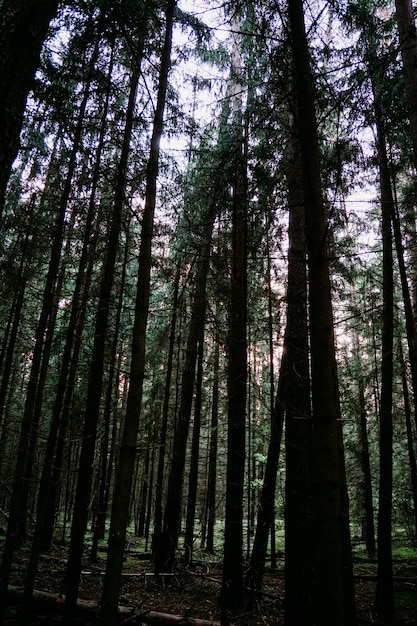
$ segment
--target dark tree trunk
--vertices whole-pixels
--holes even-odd
[[[276,481],[280,452],[284,419],[284,397],[286,370],[286,352],[284,352],[281,363],[278,384],[277,395],[271,417],[271,427],[267,458],[264,473],[263,484],[257,516],[255,536],[250,559],[247,581],[251,595],[250,600],[251,606],[256,598],[256,593],[261,591],[265,566],[269,534],[274,517]]]
[[[414,165],[417,170],[417,34],[412,0],[395,0],[396,14],[398,29],[405,82],[407,100],[408,114],[410,122],[410,128],[414,154]]]
[[[375,102],[377,133],[377,148],[379,164],[382,222],[383,266],[383,301],[382,324],[381,398],[379,418],[380,424],[380,435],[379,442],[380,458],[378,528],[378,560],[376,593],[374,607],[377,612],[386,615],[392,615],[394,610],[393,570],[392,555],[392,485],[393,463],[392,449],[393,441],[392,405],[393,393],[393,353],[394,307],[393,257],[392,250],[393,242],[391,222],[394,211],[394,204],[386,148],[386,141],[383,121],[377,94]]]
[[[361,468],[363,479],[362,495],[364,519],[363,529],[368,555],[370,559],[374,559],[376,551],[375,536],[374,513],[372,486],[372,476],[370,464],[370,460],[368,440],[366,407],[365,404],[364,383],[361,377],[359,379],[359,405],[360,409],[358,419],[358,435],[360,458]]]
[[[4,607],[5,603],[1,601],[2,595],[7,587],[13,555],[18,539],[18,526],[21,521],[21,514],[26,492],[25,483],[29,445],[34,445],[30,438],[37,430],[40,413],[36,408],[42,401],[43,392],[41,374],[42,363],[48,363],[50,346],[48,339],[48,333],[52,333],[54,322],[53,309],[57,297],[58,277],[65,223],[65,217],[80,143],[91,79],[91,70],[79,112],[67,171],[56,217],[50,258],[43,296],[42,306],[36,332],[32,363],[25,404],[18,450],[8,525],[8,530],[1,569],[0,596],[0,605]],[[48,192],[45,188],[44,195]]]
[[[298,127],[303,166],[303,183],[306,235],[308,258],[310,341],[311,360],[312,406],[314,437],[314,478],[313,488],[315,520],[313,610],[313,621],[323,626],[352,626],[356,623],[354,590],[349,531],[345,472],[342,445],[341,418],[334,336],[331,289],[327,253],[327,229],[322,195],[319,144],[312,77],[307,39],[305,29],[302,0],[288,0],[297,105],[296,123]]]
[[[93,465],[101,400],[106,338],[114,274],[119,245],[119,235],[122,222],[125,197],[126,172],[133,124],[137,86],[140,74],[140,67],[136,64],[132,71],[122,148],[116,178],[113,208],[107,241],[107,250],[99,296],[99,302],[95,321],[94,340],[87,389],[86,407],[84,416],[83,435],[78,477],[73,516],[69,557],[66,574],[66,597],[64,617],[64,624],[69,626],[73,624],[79,584],[84,543],[84,536],[87,525],[91,485],[91,469]]]
[[[247,377],[247,196],[246,161],[244,153],[243,128],[241,122],[240,97],[235,95],[234,100],[235,115],[234,124],[235,141],[232,215],[232,251],[230,304],[228,338],[228,368],[227,379],[228,401],[228,429],[225,518],[223,572],[221,595],[221,604],[222,624],[226,624],[230,615],[241,609],[243,604],[243,511],[245,456]],[[232,71],[237,77],[240,73],[240,60],[236,58],[232,63]],[[236,42],[234,55],[239,56]]]
[[[154,546],[154,562],[156,571],[171,571],[174,566],[179,535],[185,460],[193,398],[198,344],[204,329],[206,302],[206,284],[209,267],[212,232],[214,221],[214,210],[210,209],[211,215],[207,215],[207,221],[204,226],[201,248],[198,259],[195,280],[195,286],[184,367],[182,373],[180,406],[174,434],[173,451],[169,477],[163,530],[162,534]]]
[[[26,236],[23,246],[20,266],[16,282],[16,286],[5,336],[3,341],[1,365],[2,367],[2,375],[0,387],[0,424],[2,424],[9,384],[12,373],[12,366],[18,332],[21,320],[21,315],[25,296],[27,276],[30,267],[31,259],[31,254],[28,249],[30,244],[32,226],[34,217],[35,207],[35,194],[30,201]],[[0,455],[0,477],[1,475],[1,466],[4,455]]]
[[[96,237],[93,233],[93,226],[96,214],[96,200],[101,170],[110,94],[111,76],[113,65],[113,55],[112,53],[108,70],[108,77],[95,158],[83,243],[74,290],[70,318],[66,334],[66,338],[52,415],[51,428],[49,434],[38,502],[37,530],[35,529],[35,538],[37,532],[41,532],[41,545],[44,550],[49,549],[52,541],[56,504],[64,460],[65,444],[75,380],[82,341],[88,299],[95,257],[95,247]]]
[[[33,85],[35,73],[39,63],[41,49],[47,33],[49,25],[56,13],[59,2],[55,0],[3,0],[0,6],[0,47],[1,51],[0,60],[0,220],[1,220],[6,188],[12,165],[19,148],[19,136],[28,94]]]
[[[286,353],[286,387],[283,400],[286,412],[285,444],[286,450],[285,527],[285,626],[308,626],[313,623],[311,602],[313,583],[313,508],[312,495],[313,449],[310,389],[310,374],[307,309],[307,282],[304,202],[300,145],[293,125],[291,141],[291,167],[288,177],[289,232],[287,304],[287,323],[284,349]]]
[[[185,562],[191,565],[193,557],[194,535],[195,516],[197,499],[197,492],[199,472],[200,440],[202,400],[203,370],[203,356],[204,336],[200,336],[198,343],[198,352],[194,415],[190,465],[188,485],[188,492],[186,514],[186,523],[184,545],[185,543]]]
[[[125,422],[122,435],[119,460],[115,483],[108,548],[108,553],[101,605],[100,622],[103,626],[114,626],[117,622],[117,610],[120,591],[126,532],[129,519],[130,502],[136,455],[137,437],[139,425],[145,369],[146,330],[149,308],[152,256],[152,244],[157,180],[159,168],[159,149],[163,128],[163,120],[168,84],[168,76],[171,60],[173,21],[176,0],[168,0],[166,6],[166,22],[164,43],[161,58],[158,91],[146,178],[145,205],[142,217],[138,275],[130,371],[130,382],[127,401]]]
[[[166,457],[166,446],[171,389],[172,374],[177,322],[178,296],[180,276],[180,265],[177,265],[175,277],[171,320],[170,325],[170,333],[167,363],[167,369],[165,381],[164,397],[162,413],[162,420],[159,444],[159,450],[157,476],[155,494],[154,531],[152,542],[152,551],[154,556],[156,553],[156,547],[162,532],[163,519],[162,506],[165,461]]]
[[[214,351],[213,382],[211,416],[209,452],[206,501],[204,519],[204,531],[202,541],[203,546],[205,538],[206,552],[214,554],[214,528],[215,524],[217,467],[218,417],[219,389],[219,362],[220,356],[219,339],[219,335],[216,329]]]
[[[404,403],[405,423],[406,423],[407,443],[410,471],[410,476],[413,507],[414,527],[414,536],[417,537],[417,463],[415,447],[415,440],[412,426],[410,398],[408,389],[407,374],[407,370],[401,344],[401,340],[399,340],[399,360],[401,367],[401,374]]]
[[[108,495],[107,480],[109,468],[108,460],[110,443],[112,414],[114,402],[115,390],[115,380],[117,385],[119,379],[116,377],[117,369],[117,362],[116,357],[120,331],[120,323],[125,295],[124,291],[130,250],[130,238],[127,233],[125,245],[125,251],[119,290],[115,321],[115,329],[110,352],[112,356],[108,374],[107,386],[103,420],[104,424],[104,430],[101,443],[101,452],[99,476],[99,482],[97,506],[93,520],[93,537],[90,558],[91,562],[96,562],[99,539],[104,538],[107,515],[108,503]],[[126,227],[129,228],[129,222]]]

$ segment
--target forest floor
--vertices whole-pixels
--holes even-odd
[[[149,611],[185,616],[211,621],[220,620],[219,597],[221,582],[221,560],[215,560],[212,555],[198,554],[199,561],[192,567],[179,566],[174,575],[162,578],[154,576],[151,562],[138,556],[134,546],[130,546],[125,562],[122,591],[119,604],[128,607],[134,607],[138,613]],[[375,591],[376,564],[359,555],[355,559],[355,578],[359,625],[371,624],[375,626],[387,623],[397,626],[417,626],[417,553],[411,550],[402,552],[394,559],[396,616],[391,622],[385,622],[373,613],[372,607]],[[60,602],[55,600],[62,591],[67,555],[67,548],[55,545],[48,553],[42,554],[39,564],[36,589],[51,595],[50,602],[38,602],[29,614],[21,615],[19,604],[19,595],[15,594],[11,600],[5,622],[6,626],[34,626],[59,624],[62,620],[59,614]],[[266,569],[263,592],[253,610],[244,612],[232,620],[235,626],[279,626],[283,623],[283,601],[284,595],[283,562],[279,561],[279,570]],[[89,612],[81,616],[76,624],[87,626],[96,622],[93,615],[98,611],[90,608],[100,601],[105,563],[105,553],[101,552],[97,563],[84,562],[79,597],[90,602]],[[11,583],[16,588],[22,587],[29,549],[23,546],[15,561]],[[139,624],[141,620],[133,620],[125,615],[126,623]]]

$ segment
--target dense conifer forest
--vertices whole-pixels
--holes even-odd
[[[0,624],[179,624],[193,626],[344,626],[417,623],[417,9],[410,0],[206,0],[0,0]]]

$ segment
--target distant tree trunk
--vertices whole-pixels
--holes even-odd
[[[150,535],[150,530],[151,520],[153,509],[153,505],[154,497],[153,493],[154,489],[154,479],[155,459],[156,441],[157,439],[156,434],[157,430],[156,427],[156,423],[154,423],[153,431],[152,444],[151,457],[149,475],[149,479],[148,500],[146,510],[145,524],[144,528],[145,546],[145,552],[148,552],[148,547]]]
[[[383,269],[383,287],[381,385],[381,398],[379,418],[380,426],[379,448],[380,452],[379,466],[380,470],[378,524],[378,557],[377,582],[374,607],[377,612],[386,615],[392,615],[394,610],[393,568],[392,557],[392,485],[393,463],[392,449],[393,441],[392,406],[393,392],[393,353],[394,307],[393,257],[392,252],[393,241],[391,221],[394,210],[394,204],[387,156],[384,126],[377,95],[375,99],[375,107],[377,131],[377,147],[379,166],[382,221]]]
[[[411,381],[414,400],[414,424],[417,429],[417,330],[413,312],[413,308],[411,295],[408,280],[407,270],[404,255],[404,247],[401,229],[401,222],[396,195],[395,181],[392,181],[392,198],[393,202],[391,215],[393,232],[402,292],[405,320],[411,377]]]
[[[249,563],[249,571],[247,577],[247,585],[251,594],[250,601],[251,606],[255,601],[257,592],[261,592],[267,551],[268,541],[272,521],[274,517],[276,482],[280,453],[284,419],[285,384],[287,368],[286,352],[285,347],[280,368],[277,393],[271,416],[271,426],[267,457],[265,468],[256,524],[255,536]]]
[[[206,552],[214,554],[214,528],[215,524],[216,496],[217,464],[218,418],[219,388],[219,360],[220,356],[219,339],[218,331],[216,330],[215,337],[213,375],[212,402],[211,415],[209,453],[206,501],[204,519],[204,531],[202,541],[203,546],[205,537]]]
[[[120,591],[126,531],[128,525],[133,477],[145,370],[146,329],[149,309],[152,257],[152,244],[156,198],[156,190],[159,165],[160,142],[163,130],[163,120],[168,84],[168,74],[170,69],[173,25],[176,0],[167,0],[165,13],[166,19],[164,43],[161,56],[158,91],[146,178],[145,205],[142,217],[134,327],[133,330],[129,388],[127,400],[125,421],[121,441],[119,460],[115,482],[108,547],[108,553],[100,613],[100,623],[104,626],[114,626],[118,619],[118,602]]]
[[[289,230],[287,305],[287,323],[284,349],[286,353],[286,387],[283,399],[286,412],[285,441],[286,453],[285,520],[285,626],[308,626],[312,624],[312,610],[311,603],[313,583],[313,506],[312,497],[313,449],[310,389],[310,374],[307,307],[307,288],[306,243],[300,143],[293,123],[291,137],[291,167],[288,177]]]
[[[48,341],[48,332],[52,332],[54,324],[54,318],[53,314],[54,302],[57,297],[58,275],[64,231],[66,210],[71,191],[73,177],[76,165],[76,159],[79,149],[86,108],[91,82],[92,70],[90,65],[89,78],[86,83],[82,102],[79,109],[72,147],[62,193],[59,203],[54,229],[51,252],[43,296],[42,306],[36,331],[31,370],[27,391],[18,449],[12,498],[8,524],[8,531],[1,569],[0,596],[0,606],[6,605],[1,600],[7,587],[14,550],[19,539],[18,534],[18,528],[25,497],[25,474],[27,470],[27,459],[29,444],[34,445],[31,441],[31,435],[37,431],[40,412],[36,410],[38,405],[42,402],[43,391],[41,374],[42,362],[48,363],[49,359],[50,341]],[[43,196],[48,192],[46,187]]]
[[[231,147],[233,160],[232,199],[232,238],[231,281],[227,355],[228,361],[227,383],[228,405],[228,428],[225,520],[224,539],[223,572],[221,592],[221,625],[228,624],[229,616],[243,607],[243,508],[245,461],[246,415],[247,385],[247,184],[247,176],[240,79],[242,73],[239,43],[236,38],[233,45],[230,88],[233,111],[232,126],[229,131],[233,142]]]
[[[0,222],[2,215],[6,188],[12,165],[19,148],[19,136],[28,94],[34,83],[34,76],[39,63],[41,48],[46,37],[49,25],[56,13],[59,4],[58,0],[3,0],[0,6],[0,48],[2,52],[0,56]]]
[[[109,448],[111,428],[112,412],[114,403],[115,381],[118,385],[118,380],[116,376],[117,370],[117,361],[115,357],[117,350],[120,332],[120,323],[125,295],[124,291],[130,250],[130,238],[127,232],[125,247],[125,252],[120,282],[113,337],[110,352],[113,357],[110,364],[108,375],[103,421],[104,427],[101,444],[101,453],[97,505],[93,521],[93,537],[90,558],[91,562],[96,562],[97,558],[98,545],[99,539],[104,537],[108,505],[108,492],[107,485]],[[129,221],[126,228],[129,229]]]
[[[62,356],[62,360],[53,409],[50,432],[49,432],[38,501],[37,526],[31,550],[36,550],[37,532],[41,533],[40,544],[44,550],[48,550],[52,542],[56,503],[64,460],[65,443],[71,405],[82,340],[89,293],[94,263],[96,235],[93,230],[96,211],[97,192],[100,178],[109,104],[111,83],[110,79],[113,67],[113,47],[107,74],[108,78],[106,88],[96,151],[82,248],[73,295],[70,318],[66,334],[66,340]]]
[[[2,376],[0,386],[0,424],[2,424],[9,384],[12,373],[12,366],[16,345],[16,341],[21,320],[21,315],[25,296],[27,276],[31,261],[31,254],[28,249],[31,238],[31,229],[33,222],[35,210],[35,193],[29,202],[29,214],[27,218],[27,230],[22,250],[20,265],[16,281],[16,285],[8,323],[8,328],[5,334],[4,343],[2,347]],[[2,475],[1,468],[4,455],[0,455],[0,476]]]
[[[197,500],[197,492],[199,473],[200,441],[201,429],[202,394],[203,376],[203,365],[204,333],[198,340],[198,350],[197,369],[193,428],[188,488],[188,493],[186,511],[186,522],[184,543],[185,547],[185,562],[191,565],[193,558],[195,516]]]
[[[206,301],[206,284],[209,267],[212,233],[215,213],[211,207],[207,216],[202,235],[201,246],[198,257],[195,279],[195,286],[186,352],[181,381],[181,393],[179,413],[174,433],[173,452],[169,476],[163,530],[162,534],[155,546],[154,561],[156,571],[171,571],[174,566],[179,535],[186,449],[187,445],[194,389],[198,342],[203,332],[205,319]]]
[[[401,374],[404,403],[405,423],[406,423],[407,443],[410,470],[411,488],[413,505],[414,523],[414,536],[417,537],[417,464],[415,448],[415,440],[413,432],[411,416],[411,408],[408,387],[406,366],[405,362],[400,337],[399,342],[399,360],[401,367]]]
[[[156,546],[162,533],[162,525],[163,521],[162,510],[162,500],[164,477],[164,473],[166,454],[166,444],[170,401],[171,395],[171,386],[173,362],[176,335],[179,282],[181,274],[179,265],[178,264],[175,275],[170,332],[169,345],[166,370],[164,397],[162,413],[162,420],[159,444],[159,450],[157,474],[155,493],[154,532],[152,542],[152,551],[155,555]]]
[[[315,532],[314,553],[313,620],[323,626],[352,626],[356,624],[355,605],[348,518],[347,497],[342,442],[341,418],[334,336],[331,289],[327,253],[327,234],[321,184],[320,155],[312,76],[304,19],[302,0],[289,0],[288,4],[297,104],[296,122],[298,126],[303,166],[303,183],[306,235],[308,259],[310,339],[312,394],[312,407],[314,438],[314,528]]]
[[[106,257],[100,289],[98,309],[96,313],[93,348],[87,386],[86,406],[84,419],[82,444],[76,493],[74,505],[70,547],[66,576],[66,600],[63,620],[66,626],[71,626],[74,622],[84,543],[84,536],[87,525],[91,485],[91,469],[94,458],[101,399],[106,338],[109,316],[109,310],[117,255],[119,247],[119,238],[125,201],[125,189],[128,158],[133,125],[137,87],[140,74],[140,66],[136,63],[132,71],[126,116],[126,120],[121,153],[116,176],[113,209],[108,235]]]
[[[374,512],[372,486],[372,476],[371,472],[368,440],[366,408],[365,404],[364,383],[360,374],[359,377],[359,399],[358,432],[359,449],[361,468],[363,479],[363,484],[362,493],[364,520],[363,531],[369,558],[373,560],[376,552],[375,537]]]
[[[139,490],[139,499],[138,508],[135,517],[135,534],[140,537],[144,536],[146,513],[148,502],[149,474],[150,464],[150,443],[149,439],[146,443],[146,448],[145,457],[143,465],[143,472],[141,478],[141,484]]]

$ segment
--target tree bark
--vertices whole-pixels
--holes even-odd
[[[170,333],[165,383],[161,430],[159,444],[159,451],[155,497],[154,526],[154,532],[152,542],[152,552],[156,554],[156,543],[162,532],[163,523],[162,500],[164,477],[164,470],[166,455],[166,446],[171,388],[173,362],[177,322],[178,296],[180,276],[180,266],[177,265],[175,276],[173,297],[171,321],[170,324]]]
[[[96,315],[93,348],[88,379],[86,406],[84,418],[82,447],[79,465],[79,472],[74,507],[69,557],[66,575],[67,600],[65,605],[64,624],[72,626],[78,592],[85,533],[87,525],[91,485],[91,470],[94,458],[101,399],[106,338],[109,316],[109,309],[116,261],[119,245],[119,237],[122,221],[125,196],[126,173],[133,123],[137,86],[140,74],[140,67],[136,63],[132,71],[122,148],[116,177],[113,209],[107,242],[107,251],[99,297],[99,303]]]
[[[215,213],[210,206],[202,235],[202,243],[197,264],[194,293],[185,360],[181,381],[181,393],[179,413],[174,434],[173,451],[168,483],[167,497],[162,535],[156,540],[154,560],[156,571],[171,571],[174,566],[179,533],[186,449],[188,437],[194,389],[198,342],[203,332],[205,319],[206,301],[206,284],[209,267],[212,233]]]
[[[216,329],[215,340],[214,366],[213,377],[212,399],[209,453],[208,472],[206,502],[206,511],[205,518],[207,526],[206,539],[206,551],[212,554],[214,553],[214,531],[216,515],[216,491],[217,469],[218,437],[218,418],[219,390],[219,360],[220,356],[219,341],[219,335]]]
[[[200,441],[202,403],[203,369],[204,330],[198,341],[198,349],[197,370],[193,428],[188,488],[188,492],[186,514],[186,523],[184,543],[185,545],[185,562],[191,565],[193,557],[195,517],[197,498],[197,492],[199,473]]]
[[[276,482],[283,428],[284,416],[285,388],[287,369],[286,347],[285,346],[280,368],[277,394],[271,416],[271,426],[267,457],[264,474],[262,490],[259,504],[254,541],[250,558],[249,569],[247,577],[247,584],[251,593],[250,601],[251,605],[255,602],[257,592],[261,591],[269,536],[272,522],[274,518]]]
[[[392,410],[393,394],[393,344],[394,322],[394,299],[392,218],[395,209],[386,146],[386,140],[383,115],[377,86],[373,80],[374,101],[377,135],[377,150],[379,166],[382,224],[383,268],[382,287],[383,294],[381,364],[381,396],[379,418],[380,426],[379,449],[380,453],[379,466],[379,491],[378,532],[377,536],[378,546],[377,583],[374,604],[376,612],[386,615],[392,615],[394,610],[393,568],[392,557],[392,526],[393,432]]]
[[[288,175],[289,231],[287,305],[287,322],[284,349],[286,353],[286,386],[283,398],[286,414],[285,439],[286,454],[285,519],[285,626],[312,625],[311,601],[313,584],[313,506],[312,497],[313,449],[310,389],[310,371],[308,337],[306,246],[301,154],[299,141],[293,120],[291,136],[291,168]]]
[[[313,619],[322,626],[353,626],[356,622],[356,616],[350,544],[344,462],[342,448],[341,418],[334,336],[331,287],[327,254],[327,233],[321,183],[320,154],[312,77],[307,39],[305,29],[302,0],[289,0],[288,4],[297,102],[296,122],[298,126],[303,166],[303,183],[306,235],[308,258],[310,336],[313,428],[314,432],[314,529],[315,533],[314,558]]]
[[[230,86],[233,119],[229,129],[231,145],[230,147],[233,167],[232,192],[232,233],[230,307],[229,311],[227,387],[228,407],[226,490],[223,567],[221,595],[221,624],[227,624],[231,614],[240,610],[243,605],[243,512],[245,456],[247,381],[247,192],[247,170],[241,94],[241,62],[240,45],[235,36],[233,43]]]
[[[152,243],[156,197],[156,189],[159,166],[160,141],[163,130],[163,120],[168,84],[168,74],[170,69],[173,25],[176,0],[168,0],[166,6],[166,19],[164,43],[161,58],[158,91],[146,178],[145,205],[142,217],[134,327],[133,331],[129,387],[124,426],[122,436],[119,460],[115,482],[108,547],[108,553],[101,605],[100,622],[103,626],[113,626],[117,620],[117,607],[120,590],[126,534],[129,518],[130,502],[134,469],[145,369],[146,330],[148,315],[151,283]]]
[[[368,555],[370,559],[374,559],[376,551],[375,536],[374,514],[372,484],[372,475],[371,471],[368,440],[367,421],[365,402],[364,381],[359,373],[359,407],[360,409],[358,419],[358,437],[360,453],[360,458],[363,481],[362,497],[363,503],[364,525],[363,527]]]

